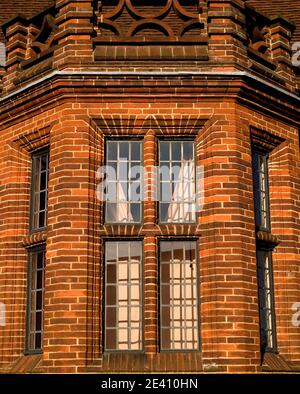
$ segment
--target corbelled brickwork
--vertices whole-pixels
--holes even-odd
[[[0,301],[6,305],[6,326],[0,326],[0,371],[56,373],[136,371],[183,372],[261,372],[268,369],[295,371],[300,368],[300,327],[292,323],[293,305],[300,302],[300,273],[299,264],[300,242],[300,166],[299,139],[300,105],[291,58],[290,40],[295,27],[283,19],[264,16],[246,6],[243,0],[211,0],[195,3],[195,9],[186,8],[185,1],[169,1],[170,10],[146,26],[137,23],[139,38],[135,40],[128,34],[117,38],[110,36],[117,31],[108,15],[114,12],[131,27],[128,10],[135,2],[114,2],[116,9],[105,10],[106,3],[89,0],[57,0],[54,7],[42,13],[38,19],[17,17],[4,25],[7,47],[7,65],[3,73],[0,105]],[[144,219],[141,225],[109,225],[104,222],[103,206],[97,197],[98,168],[105,163],[105,138],[118,136],[141,136],[144,142],[144,166],[150,169],[157,161],[157,137],[193,136],[196,146],[196,164],[204,167],[203,206],[195,224],[159,224],[156,217],[157,207],[154,201],[144,201]],[[103,244],[106,239],[142,239],[144,251],[144,313],[143,317],[144,351],[140,353],[119,352],[107,353],[103,347]],[[158,301],[159,279],[158,242],[165,237],[175,239],[197,239],[199,268],[200,351],[191,352],[161,352],[159,345],[159,317]],[[24,355],[26,327],[27,252],[32,246],[46,244],[44,340],[42,355]],[[279,242],[273,253],[276,324],[278,354],[261,355],[260,347],[256,244],[258,238],[269,237]],[[253,138],[276,142],[270,154],[270,204],[272,234],[257,234],[254,219],[251,143]],[[32,152],[50,145],[50,166],[48,196],[48,230],[33,233],[29,231],[29,216]],[[168,56],[164,53],[165,36],[160,51],[148,48],[160,48],[159,33],[169,24],[176,33],[170,41]],[[179,39],[174,17],[192,21],[189,39]],[[148,19],[145,9],[134,8],[138,20]],[[201,16],[201,23],[193,25],[195,11]],[[150,43],[142,42],[151,26]],[[100,28],[110,26],[104,40]],[[192,33],[201,26],[203,36]]]
[[[31,17],[37,14],[45,9],[45,8],[50,7],[54,4],[55,0],[29,0],[25,2],[22,0],[1,0],[0,17],[0,26],[9,19],[13,17],[19,13],[25,17]],[[2,29],[0,29],[0,40],[2,41],[4,37],[3,34]]]

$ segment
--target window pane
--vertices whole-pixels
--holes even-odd
[[[47,170],[48,162],[48,154],[46,153],[47,154],[43,154],[40,156],[41,164],[41,171],[45,171]]]
[[[119,145],[119,159],[124,159],[128,160],[129,158],[129,142],[120,142]]]
[[[41,211],[39,214],[39,228],[41,228],[45,227],[45,211]]]
[[[106,194],[106,206],[105,219],[107,223],[140,223],[142,218],[140,213],[141,209],[142,177],[140,173],[141,157],[141,151],[142,143],[138,141],[119,141],[107,141],[107,167],[112,170],[109,170],[105,188]],[[131,206],[133,202],[138,205]],[[114,160],[116,156],[117,161]],[[112,175],[114,173],[114,179]]]
[[[141,208],[140,204],[136,203],[132,204],[131,205],[131,214],[134,219],[135,222],[139,222],[141,221],[140,212],[140,208]]]
[[[107,154],[108,160],[117,160],[117,155],[118,155],[117,151],[118,145],[112,142],[107,142]]]
[[[196,187],[195,174],[194,151],[194,145],[193,141],[159,141],[159,152],[160,161],[159,165],[160,171],[160,222],[177,223],[187,222],[188,223],[195,222],[196,218]]]
[[[40,350],[42,346],[40,345],[42,345],[41,342],[42,337],[41,333],[36,333],[35,338],[35,350]]]
[[[160,301],[161,326],[161,350],[197,350],[199,346],[198,323],[198,305],[197,307],[198,294],[196,256],[196,242],[188,241],[181,242],[177,241],[172,242],[162,241],[160,244]]]
[[[140,153],[141,148],[141,144],[138,142],[131,142],[131,160],[134,161],[138,161],[138,163],[141,159],[141,151]]]
[[[32,214],[31,229],[34,230],[40,229],[46,227],[47,215],[47,210],[48,176],[48,172],[49,152],[33,154],[32,159],[33,164],[32,183],[32,193],[31,210]]]
[[[172,162],[173,161],[180,161],[182,156],[181,155],[181,142],[171,142]]]
[[[28,290],[27,319],[27,351],[30,352],[42,350],[43,315],[44,303],[44,278],[45,256],[45,251],[40,249],[34,249],[29,252],[29,267]]]
[[[192,160],[194,156],[194,151],[193,153],[194,147],[194,145],[192,141],[188,141],[190,142],[185,142],[183,145],[183,160]]]
[[[165,141],[161,141],[160,144],[160,161],[169,161],[170,159],[170,143]]]
[[[42,173],[41,171],[40,186],[41,190],[45,190],[46,188],[47,177],[47,173],[48,172],[44,171]]]
[[[142,258],[142,246],[141,242],[131,242],[122,241],[118,242],[106,242],[105,265],[105,285],[106,289],[105,298],[105,350],[109,351],[114,350],[142,350],[142,288],[141,284],[142,276],[141,270]]]
[[[36,331],[41,331],[42,327],[42,312],[37,312],[36,315]]]

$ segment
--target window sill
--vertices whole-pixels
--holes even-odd
[[[20,373],[32,373],[34,370],[38,365],[42,359],[42,354],[31,354],[25,355],[25,354],[19,358],[17,362],[13,365],[9,373],[15,373],[13,374]]]
[[[47,238],[47,231],[45,230],[43,231],[41,231],[30,234],[30,235],[23,238],[22,243],[23,247],[28,248],[39,245],[40,244],[45,243]]]
[[[279,245],[280,241],[278,237],[275,235],[274,235],[269,231],[262,230],[258,230],[256,234],[257,240],[257,241],[263,245],[271,246],[269,247],[272,249]]]
[[[290,371],[291,372],[294,370],[290,364],[280,355],[276,352],[271,352],[267,351],[263,356],[262,369],[263,372],[286,372]]]

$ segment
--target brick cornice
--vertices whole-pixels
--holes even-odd
[[[97,95],[106,100],[117,100],[122,94],[122,100],[135,98],[148,100],[152,98],[156,100],[161,98],[189,100],[198,98],[213,98],[222,97],[235,98],[247,105],[269,114],[271,116],[297,126],[300,122],[300,97],[278,86],[246,72],[149,72],[140,73],[128,72],[115,72],[115,73],[56,71],[0,99],[0,119],[3,125],[6,121],[10,122],[48,106],[57,106],[59,102],[80,96],[84,100],[94,100]],[[264,104],[268,101],[268,107]]]

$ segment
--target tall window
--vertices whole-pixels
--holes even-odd
[[[255,219],[257,228],[266,230],[270,230],[270,219],[268,187],[268,153],[258,149],[254,149],[252,158],[253,162],[253,171],[254,191]]]
[[[142,157],[142,142],[129,140],[109,140],[106,142],[107,166],[106,211],[105,218],[107,223],[138,223],[142,221],[141,184],[141,178],[140,169]]]
[[[26,351],[29,353],[38,353],[42,352],[43,344],[43,325],[44,303],[44,281],[45,259],[45,247],[36,247],[29,252],[28,287],[27,323],[27,336]]]
[[[46,228],[47,222],[47,205],[48,183],[49,161],[49,149],[45,149],[39,152],[32,155],[32,187],[31,210],[31,230],[34,231]]]
[[[255,146],[252,151],[254,199],[255,217],[255,223],[257,231],[265,233],[264,239],[257,238],[256,254],[257,258],[258,288],[259,309],[260,321],[260,340],[262,353],[276,349],[276,334],[275,319],[274,296],[272,261],[272,250],[274,246],[269,239],[269,234],[271,234],[270,212],[269,193],[268,162],[268,151],[263,150],[260,146]]]
[[[130,242],[121,241],[117,242],[106,242],[105,247],[105,351],[118,351],[122,350],[133,351],[137,351],[142,349],[142,254],[142,242]]]
[[[160,244],[160,308],[161,350],[198,350],[199,346],[198,307],[198,297],[196,251],[196,242],[190,241],[162,241]]]
[[[181,141],[177,140],[161,140],[159,143],[159,159],[160,181],[160,185],[159,214],[160,222],[174,223],[191,222],[195,222],[196,217],[195,213],[196,209],[195,203],[196,199],[195,186],[194,141],[184,140]]]
[[[272,272],[272,252],[265,250],[257,250],[258,272],[259,303],[260,319],[260,325],[261,347],[263,351],[272,350],[276,350],[276,333],[275,326],[274,303],[273,277]]]

